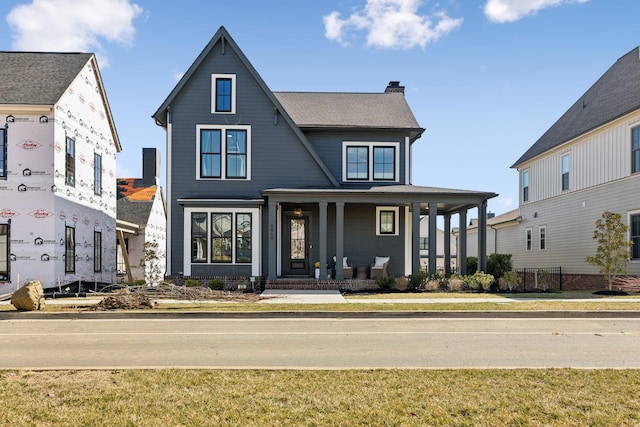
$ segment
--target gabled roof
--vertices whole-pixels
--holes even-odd
[[[51,106],[55,105],[88,62],[92,61],[93,68],[105,107],[108,122],[114,137],[114,141],[117,151],[121,151],[120,143],[94,54],[90,53],[21,52],[12,52],[2,51],[0,55],[0,104],[15,105]]]
[[[231,37],[225,27],[221,26],[181,79],[158,109],[152,116],[156,121],[157,124],[166,127],[168,122],[167,117],[171,104],[211,52],[218,43],[222,43],[223,49],[232,49],[236,54],[243,65],[266,96],[273,104],[276,111],[279,112],[283,119],[291,128],[314,160],[334,187],[339,187],[340,183],[331,172],[307,138],[297,126],[247,58],[239,47]]]
[[[156,185],[146,186],[143,183],[143,179],[133,178],[117,178],[117,219],[138,225],[143,229],[146,225],[153,206],[158,187]]]
[[[512,169],[539,155],[583,134],[640,108],[640,49],[637,47],[617,60],[600,78],[567,111],[513,164]]]
[[[302,128],[341,128],[402,129],[412,131],[412,139],[419,137],[424,130],[420,127],[406,101],[404,93],[400,92],[366,93],[290,92],[274,92],[274,94],[297,125]]]
[[[93,55],[89,53],[55,53],[33,52],[0,52],[0,104],[53,105],[58,101],[75,78],[81,71]]]

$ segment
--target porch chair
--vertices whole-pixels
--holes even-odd
[[[343,275],[344,279],[352,279],[353,277],[353,269],[352,264],[348,261],[348,257],[343,257],[342,267],[343,271]],[[333,257],[333,258],[336,270],[336,272],[339,267],[336,256]]]
[[[390,257],[382,257],[376,256],[373,262],[370,267],[370,276],[372,280],[378,277],[388,277],[387,272],[387,267],[390,261]]]

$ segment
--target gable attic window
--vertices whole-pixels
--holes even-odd
[[[636,173],[640,172],[640,126],[631,129],[632,136],[632,141],[631,156],[632,158],[631,173]]]
[[[343,181],[363,181],[370,182],[375,181],[398,182],[399,170],[399,143],[391,142],[345,142],[343,144]]]
[[[250,180],[251,162],[251,126],[228,125],[223,126],[197,125],[196,140],[197,154],[196,179],[231,179]]]
[[[211,114],[235,114],[236,108],[236,76],[232,74],[212,74],[212,86],[211,109]]]

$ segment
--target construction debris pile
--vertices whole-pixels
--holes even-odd
[[[132,310],[153,308],[155,304],[154,300],[163,299],[198,301],[250,302],[254,302],[261,299],[259,294],[255,293],[247,293],[236,291],[214,290],[207,287],[200,286],[194,287],[178,286],[167,283],[156,286],[131,286],[115,291],[101,300],[92,310]]]

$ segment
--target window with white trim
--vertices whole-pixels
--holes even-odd
[[[196,263],[219,264],[251,264],[254,259],[254,246],[253,237],[255,222],[259,219],[252,210],[199,210],[195,209],[189,213],[190,230],[191,262]]]
[[[391,142],[353,142],[343,141],[343,181],[374,181],[399,182],[399,143]]]
[[[522,201],[526,203],[529,199],[529,170],[526,170],[522,172]]]
[[[211,109],[211,114],[235,114],[236,110],[236,76],[233,74],[212,74],[212,86]]]
[[[635,261],[640,261],[640,212],[636,211],[629,214],[629,227],[630,239],[633,243],[631,250],[631,259]]]
[[[631,168],[631,173],[636,173],[640,172],[640,125],[631,129],[631,157],[632,161]]]
[[[399,207],[386,207],[378,206],[376,209],[376,235],[383,236],[395,236],[399,235]]]
[[[541,226],[539,229],[539,249],[542,250],[546,250],[546,226]]]
[[[196,179],[217,179],[250,180],[251,170],[251,127],[235,125],[222,126],[196,125],[197,162],[196,167]]]
[[[526,251],[531,251],[532,249],[532,230],[531,228],[527,228],[526,231]]]
[[[570,159],[569,154],[566,154],[561,157],[561,187],[562,191],[570,190],[569,189],[569,163]]]

